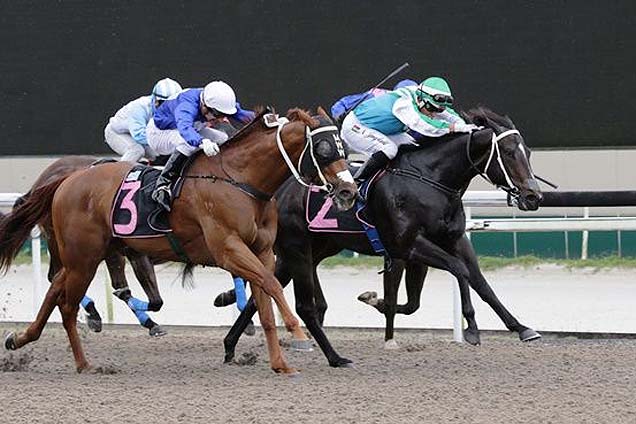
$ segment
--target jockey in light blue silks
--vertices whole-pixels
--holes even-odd
[[[416,145],[426,137],[439,137],[454,132],[470,132],[479,128],[475,125],[467,124],[451,107],[453,99],[448,83],[440,77],[430,77],[417,86],[404,87],[364,101],[346,116],[342,125],[341,136],[352,150],[365,154],[370,157],[354,176],[358,183],[371,177],[397,155],[399,145],[412,144]]]
[[[156,82],[150,95],[140,97],[126,104],[111,117],[104,130],[105,142],[116,152],[121,155],[120,161],[136,162],[144,157],[150,160],[155,160],[156,154],[148,145],[146,134],[146,128],[157,107],[169,98],[176,95],[183,90],[181,86],[176,80],[165,78]],[[133,312],[142,326],[148,328],[151,336],[160,336],[165,334],[164,330],[147,315],[149,303],[132,297],[129,287],[125,287],[115,291],[115,295],[126,303]],[[93,301],[90,297],[84,296],[80,303],[87,314],[87,322],[92,331],[101,332],[101,319]]]
[[[104,131],[105,141],[114,151],[121,155],[121,161],[137,162],[144,157],[150,160],[154,159],[156,154],[148,145],[146,134],[146,128],[156,109],[166,100],[182,91],[182,88],[179,83],[169,78],[165,78],[156,83],[150,95],[138,98],[126,104],[111,117]]]

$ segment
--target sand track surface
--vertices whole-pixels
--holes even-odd
[[[82,338],[88,358],[97,370],[91,373],[76,374],[64,329],[51,323],[39,340],[15,352],[0,351],[0,422],[23,423],[211,423],[215,422],[246,423],[338,423],[342,422],[413,423],[471,422],[476,423],[636,423],[636,340],[589,340],[547,338],[528,344],[521,343],[513,334],[484,334],[479,348],[452,343],[450,334],[398,330],[399,351],[383,350],[383,331],[376,330],[327,329],[327,333],[340,354],[355,361],[355,369],[332,369],[318,349],[308,353],[285,350],[289,362],[303,371],[298,377],[277,376],[269,369],[263,335],[259,327],[255,337],[243,337],[237,348],[237,356],[244,364],[222,365],[224,328],[168,327],[169,335],[152,340],[143,329],[133,326],[106,326],[99,335],[82,329]],[[23,328],[25,324],[1,323],[0,333]]]

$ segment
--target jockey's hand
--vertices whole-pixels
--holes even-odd
[[[218,144],[208,139],[203,139],[201,145],[204,152],[208,157],[214,156],[220,152],[220,148]]]
[[[484,127],[480,127],[473,124],[466,124],[456,123],[455,125],[454,123],[453,131],[456,132],[463,132],[467,133],[482,129]]]

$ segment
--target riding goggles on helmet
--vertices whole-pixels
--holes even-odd
[[[427,93],[420,89],[419,92],[421,98],[426,99],[432,100],[434,102],[440,105],[452,105],[454,100],[452,96],[447,95],[443,94],[431,94]]]

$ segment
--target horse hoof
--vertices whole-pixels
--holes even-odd
[[[373,306],[377,304],[378,300],[378,297],[377,292],[372,291],[368,291],[359,295],[357,299],[362,302],[369,305]]]
[[[102,323],[101,319],[97,319],[93,318],[89,315],[86,319],[86,323],[89,329],[94,332],[98,333],[102,331]]]
[[[465,341],[471,345],[476,346],[480,345],[480,335],[478,331],[479,330],[464,330],[463,334],[464,338]]]
[[[533,340],[540,339],[542,336],[537,332],[529,328],[527,328],[519,333],[519,337],[522,342],[528,342]]]
[[[229,290],[231,291],[221,293],[215,298],[214,302],[214,306],[217,307],[223,307],[231,305],[235,303],[236,301],[236,296],[234,292],[234,290]]]
[[[7,350],[17,350],[17,347],[15,339],[16,335],[14,332],[11,332],[6,335],[4,342],[4,345]]]
[[[225,364],[229,364],[233,363],[234,357],[235,356],[234,352],[226,352],[224,356],[224,362]]]
[[[156,325],[149,329],[149,335],[152,337],[161,337],[166,335],[167,333],[160,325]]]
[[[309,352],[313,351],[312,343],[311,340],[299,340],[293,339],[290,344],[291,349],[296,351]]]
[[[339,358],[334,361],[330,361],[329,365],[332,367],[337,368],[355,368],[354,362],[346,358],[339,357]]]
[[[394,339],[390,339],[385,342],[384,347],[385,350],[397,350],[400,348],[398,344]]]
[[[248,336],[254,336],[255,334],[255,327],[253,323],[251,321],[246,327],[244,331],[244,334]]]
[[[300,371],[294,368],[290,367],[290,368],[279,369],[273,370],[278,374],[282,374],[288,377],[299,377],[300,375]]]

